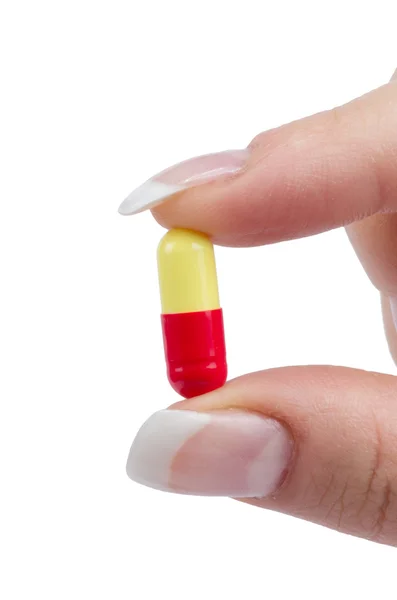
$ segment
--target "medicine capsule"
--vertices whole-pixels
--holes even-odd
[[[160,241],[157,254],[162,313],[161,317],[163,338],[168,378],[173,389],[186,399],[209,392],[222,386],[227,379],[227,370],[223,318],[222,310],[220,306],[214,252],[213,246],[208,237],[200,233],[181,229],[172,229]]]

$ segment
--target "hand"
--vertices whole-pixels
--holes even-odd
[[[397,545],[397,381],[395,377],[339,367],[315,366],[274,369],[238,378],[211,394],[182,402],[152,416],[140,430],[131,449],[128,471],[132,478],[158,489],[192,494],[229,496],[383,543]],[[392,82],[348,104],[259,135],[246,150],[221,153],[188,161],[153,178],[125,201],[119,211],[128,214],[154,206],[153,215],[165,228],[184,227],[208,233],[217,244],[232,246],[255,246],[314,234],[345,225],[351,241],[371,280],[381,293],[386,333],[393,359],[397,358],[397,81]]]

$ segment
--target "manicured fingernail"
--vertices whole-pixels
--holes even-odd
[[[163,410],[152,415],[139,431],[132,445],[127,464],[127,474],[133,480],[144,485],[164,491],[202,496],[225,496],[237,498],[264,497],[274,492],[282,481],[287,471],[292,453],[292,441],[286,429],[279,422],[252,413],[234,410],[203,413],[186,410]]]
[[[219,178],[234,174],[241,170],[247,162],[249,150],[231,150],[229,151],[205,155],[182,162],[154,176],[132,192],[122,203],[119,208],[119,212],[123,215],[131,215],[153,207],[178,192]]]

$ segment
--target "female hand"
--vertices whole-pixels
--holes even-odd
[[[127,468],[130,478],[159,489],[191,494],[229,496],[379,542],[397,545],[397,379],[391,376],[338,367],[314,366],[274,369],[240,377],[212,393],[177,404],[152,416],[141,429],[132,445]],[[306,236],[344,226],[370,279],[381,293],[386,334],[393,359],[397,359],[397,81],[392,82],[346,105],[264,133],[255,138],[247,150],[227,152],[194,159],[170,169],[144,184],[124,202],[119,211],[127,215],[154,206],[154,217],[167,228],[178,227],[190,228],[209,234],[215,243],[230,246],[253,246]]]

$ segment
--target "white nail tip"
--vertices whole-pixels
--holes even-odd
[[[119,213],[126,216],[136,214],[142,211],[153,207],[162,202],[166,198],[184,189],[184,187],[182,186],[168,184],[153,180],[149,180],[133,191],[122,203],[119,208]]]
[[[135,438],[128,457],[126,470],[129,477],[133,480],[147,486],[164,491],[171,491],[169,483],[171,465],[176,454],[186,441],[208,424],[211,420],[210,415],[191,411],[163,410],[154,414],[143,424]]]

